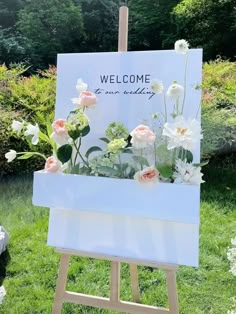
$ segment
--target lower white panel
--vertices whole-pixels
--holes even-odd
[[[136,217],[98,213],[87,212],[75,210],[50,209],[50,213],[48,239],[48,245],[55,247],[84,251],[145,260],[150,261],[164,263],[193,266],[198,266],[198,250],[199,224],[191,224],[172,222]]]

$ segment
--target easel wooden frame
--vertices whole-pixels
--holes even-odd
[[[61,314],[63,303],[66,302],[73,303],[100,308],[128,313],[141,314],[178,314],[178,297],[176,283],[176,273],[178,269],[178,265],[163,264],[141,260],[111,256],[107,255],[70,250],[58,248],[55,251],[61,254],[60,264],[52,313],[55,314]],[[87,257],[111,261],[110,284],[110,298],[106,298],[78,293],[66,291],[67,274],[68,274],[70,256],[76,256]],[[140,304],[140,298],[138,278],[138,270],[137,265],[143,265],[161,269],[166,272],[166,276],[169,304],[169,309]],[[133,302],[120,301],[120,262],[128,263],[130,267],[132,294]],[[128,7],[124,6],[120,7],[119,20],[119,28],[118,51],[123,52],[127,51],[128,39]]]

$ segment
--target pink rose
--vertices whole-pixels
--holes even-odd
[[[130,134],[132,137],[131,142],[134,147],[138,149],[141,149],[153,144],[154,144],[156,137],[156,136],[151,129],[147,126],[143,125],[140,125],[136,127]]]
[[[54,173],[59,171],[62,165],[60,161],[58,160],[53,156],[52,156],[48,158],[47,159],[45,164],[45,168],[46,172]]]
[[[52,127],[55,133],[59,136],[67,136],[68,134],[68,132],[66,128],[65,127],[66,120],[64,119],[58,119],[53,122]]]
[[[95,107],[97,100],[96,95],[93,93],[88,91],[84,91],[80,93],[79,103],[79,107],[90,108]]]
[[[143,170],[136,173],[134,177],[135,180],[142,184],[153,184],[158,182],[159,180],[159,175],[160,175],[157,169],[153,166],[146,168]]]

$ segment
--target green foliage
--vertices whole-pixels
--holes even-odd
[[[0,7],[0,63],[6,63],[27,62],[32,65],[31,71],[41,68],[48,67],[48,64],[56,64],[56,53],[78,52],[117,51],[117,46],[119,11],[119,6],[127,3],[127,1],[113,0],[26,0],[1,0]],[[128,5],[130,10],[129,37],[129,50],[152,50],[173,48],[173,44],[177,39],[184,38],[188,40],[192,47],[203,47],[205,60],[215,59],[218,54],[234,60],[236,48],[234,37],[236,29],[236,9],[234,0],[157,0],[129,0]]]
[[[19,120],[22,116],[20,112],[12,111],[8,110],[4,110],[0,108],[0,177],[6,175],[13,174],[30,173],[35,170],[42,169],[43,163],[41,158],[32,158],[32,160],[26,160],[23,162],[16,160],[11,163],[7,163],[5,155],[11,148],[17,151],[29,151],[30,149],[29,144],[25,141],[19,138],[12,132],[11,128],[11,124],[13,119],[17,119]]]
[[[22,75],[26,69],[23,65],[9,67],[9,69],[3,65],[0,68],[0,176],[13,173],[33,172],[31,171],[43,168],[43,159],[34,156],[32,160],[26,160],[21,165],[19,161],[15,161],[12,163],[7,163],[5,157],[5,153],[11,149],[18,151],[35,151],[35,147],[29,146],[32,145],[23,138],[18,138],[17,135],[12,132],[11,127],[13,119],[20,120],[26,119],[33,124],[38,123],[42,131],[47,129],[47,119],[53,120],[54,114],[55,88],[55,69],[51,68],[36,75],[32,75],[31,77],[23,77]],[[42,143],[36,148],[41,152],[48,153],[50,149],[50,145],[46,143]]]
[[[72,150],[73,150],[71,145],[67,144],[60,146],[57,151],[57,156],[59,160],[63,163],[65,163],[69,161],[72,155]]]
[[[171,165],[165,164],[158,164],[157,166],[157,170],[159,171],[161,176],[165,178],[170,178],[173,174],[173,170]]]
[[[29,54],[30,63],[39,67],[48,67],[48,64],[55,64],[56,60],[56,54],[64,52],[76,52],[81,51],[81,44],[84,38],[83,23],[80,6],[75,4],[73,0],[43,0],[39,1],[27,1],[19,12],[18,15],[18,21],[16,25],[17,29],[27,40],[31,48]]]
[[[205,60],[215,59],[217,55],[226,56],[229,58],[234,58],[236,49],[235,32],[236,22],[235,15],[236,13],[235,0],[217,0],[219,1],[211,0],[183,0],[172,10],[173,17],[177,30],[176,34],[177,38],[183,38],[189,41],[192,47],[203,47],[204,51]]]
[[[85,33],[84,44],[83,50],[91,52],[106,51],[117,51],[118,24],[118,20],[119,0],[77,0],[78,5],[81,5],[82,12],[83,16],[84,28]]]
[[[224,155],[236,152],[236,103],[235,99],[236,83],[236,63],[220,60],[214,61],[216,62],[205,63],[203,69],[203,82],[202,87],[203,91],[202,106],[202,126],[203,130],[202,153],[203,157],[212,157],[215,153]]]
[[[131,50],[154,50],[164,48],[173,48],[173,43],[177,39],[175,33],[175,27],[172,22],[171,13],[172,8],[180,1],[178,0],[161,0],[157,1],[149,0],[130,0],[130,21],[131,19],[130,28],[130,34],[129,34]]]

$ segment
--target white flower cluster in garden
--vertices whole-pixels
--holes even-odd
[[[0,286],[0,306],[3,302],[4,298],[6,294],[6,290],[5,290],[4,286]]]
[[[228,248],[227,257],[230,262],[230,271],[235,277],[236,275],[236,238],[235,238],[231,240],[231,243],[233,247],[229,249]]]

